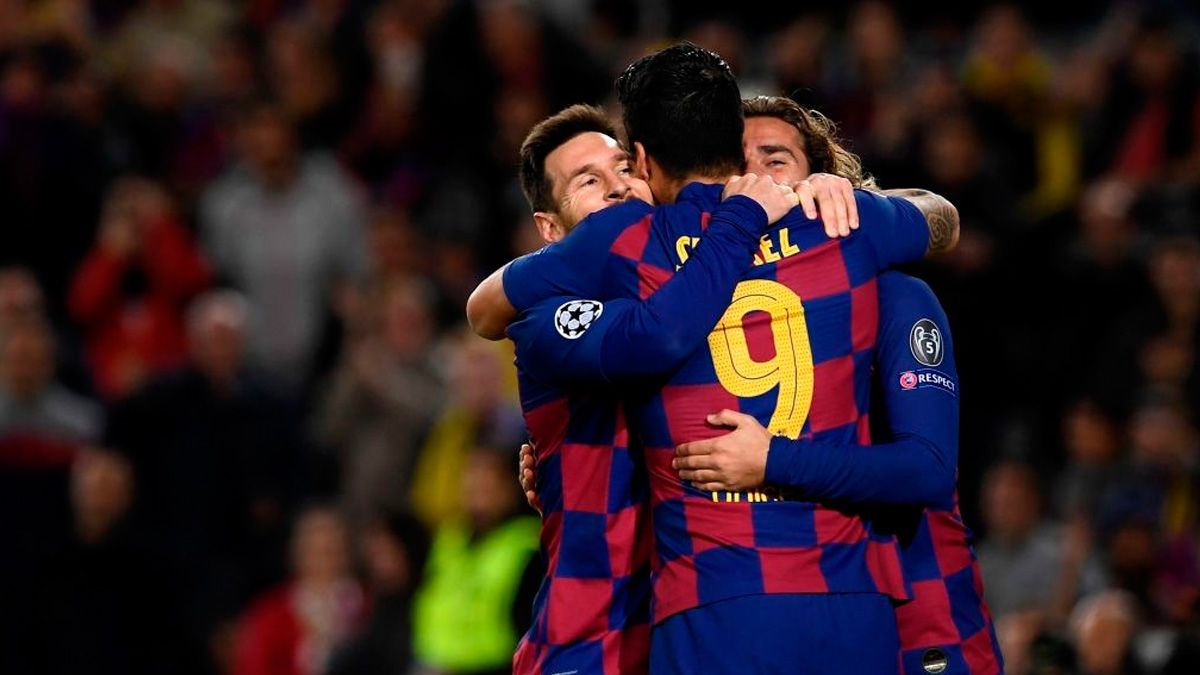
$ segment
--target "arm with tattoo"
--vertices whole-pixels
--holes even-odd
[[[952,203],[935,193],[920,188],[882,190],[882,194],[904,198],[918,208],[926,218],[929,230],[929,243],[926,255],[928,257],[943,254],[953,249],[958,242],[960,223],[958,211]]]

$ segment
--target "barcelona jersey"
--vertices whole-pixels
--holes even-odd
[[[620,301],[608,303],[583,299],[545,303],[534,307],[508,329],[516,345],[521,402],[538,461],[536,490],[543,506],[542,550],[547,562],[547,576],[535,601],[533,626],[522,640],[514,658],[514,673],[645,673],[649,649],[650,555],[651,541],[646,473],[639,447],[632,446],[616,392],[606,381],[672,371],[701,340],[716,322],[742,274],[749,268],[768,218],[760,206],[745,197],[733,197],[706,217],[712,235],[689,268],[676,276],[645,302]],[[690,299],[706,308],[677,321],[666,310]],[[622,213],[650,213],[651,206],[635,201],[621,208]],[[569,360],[571,368],[559,368],[557,358]],[[622,357],[636,349],[640,358]],[[603,319],[603,329],[589,331]]]
[[[724,433],[703,423],[706,415],[725,407],[751,414],[777,435],[836,443],[867,442],[870,372],[878,329],[877,275],[887,266],[921,258],[928,244],[928,230],[921,212],[906,201],[857,190],[856,195],[862,227],[846,239],[828,240],[821,225],[795,210],[769,230],[714,330],[672,375],[648,385],[622,389],[630,404],[630,423],[645,449],[654,532],[654,621],[697,606],[743,595],[783,593],[883,593],[898,599],[908,599],[894,536],[877,532],[854,508],[815,503],[785,489],[740,493],[706,493],[681,480],[671,466],[675,445]],[[504,274],[505,291],[517,309],[527,309],[556,294],[592,299],[645,298],[669,281],[704,244],[709,214],[719,203],[722,186],[693,183],[680,192],[677,202],[640,215],[614,208],[592,215],[564,242],[513,262]],[[694,310],[685,301],[675,311],[681,315]]]

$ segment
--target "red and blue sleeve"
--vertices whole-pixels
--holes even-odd
[[[706,233],[681,269],[645,300],[620,299],[604,301],[575,296],[560,296],[539,302],[509,327],[508,333],[516,345],[518,365],[533,376],[555,384],[617,380],[674,372],[704,340],[729,304],[735,286],[750,267],[761,236],[767,225],[767,215],[756,202],[741,196],[726,199],[713,213]]]
[[[924,257],[929,245],[929,229],[925,216],[916,206],[906,199],[861,189],[854,190],[861,226],[858,232],[869,240],[880,270],[897,265],[917,261]]]
[[[880,335],[876,376],[880,379],[892,441],[872,446],[829,444],[777,437],[772,440],[766,466],[766,480],[770,483],[795,487],[817,500],[937,506],[952,505],[958,454],[959,386],[948,322],[937,298],[923,281],[892,271],[879,277],[880,311]]]
[[[502,276],[505,294],[519,313],[546,299],[558,296],[601,297],[607,280],[605,274],[615,254],[611,253],[614,242],[629,226],[651,216],[654,210],[652,206],[640,200],[633,200],[612,206],[590,215],[578,224],[570,234],[562,240],[512,261],[505,269]]]

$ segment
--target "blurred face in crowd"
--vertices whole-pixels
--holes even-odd
[[[396,592],[411,585],[414,576],[408,552],[403,543],[381,522],[374,522],[364,529],[361,536],[361,553],[367,576],[373,587],[383,592]]]
[[[348,541],[346,527],[340,516],[334,510],[319,508],[304,512],[297,521],[293,534],[292,551],[294,571],[299,582],[315,585],[326,585],[347,577],[350,571]]]
[[[464,504],[468,515],[477,531],[486,532],[501,522],[504,518],[515,510],[519,502],[520,496],[512,479],[510,462],[507,457],[492,449],[478,449],[471,453],[462,484]]]
[[[388,347],[395,356],[404,361],[415,361],[423,356],[433,336],[434,327],[431,315],[432,293],[421,282],[410,280],[394,282],[387,290],[383,310],[383,336]]]
[[[1154,253],[1151,263],[1151,279],[1161,297],[1168,302],[1179,299],[1195,299],[1196,294],[1200,292],[1200,248],[1193,242],[1186,240],[1164,242]]]
[[[418,266],[417,256],[421,250],[420,242],[407,213],[390,209],[386,209],[377,213],[368,231],[369,245],[375,274],[405,274],[415,271]]]
[[[1192,434],[1183,412],[1174,405],[1164,404],[1151,404],[1141,407],[1135,414],[1130,425],[1130,434],[1135,460],[1146,465],[1166,469],[1177,467],[1187,461]]]
[[[0,268],[0,330],[22,320],[34,319],[41,315],[43,308],[43,295],[40,287],[31,273],[23,268]]]
[[[989,472],[983,488],[983,513],[990,535],[997,537],[1002,541],[1015,542],[1020,540],[1032,530],[1039,518],[1039,500],[1032,470],[1027,467],[1015,464],[1001,464]]]
[[[294,132],[281,111],[269,106],[263,106],[247,115],[242,121],[239,132],[239,148],[243,159],[252,169],[261,181],[274,188],[285,187],[292,177],[296,152]]]
[[[500,402],[503,395],[504,379],[504,369],[509,366],[502,361],[492,343],[472,335],[462,338],[453,354],[450,374],[451,392],[458,404],[474,415],[481,417],[489,415]]]
[[[940,120],[935,124],[928,127],[928,135],[925,148],[925,159],[926,167],[940,183],[951,185],[961,184],[974,176],[978,168],[982,153],[979,146],[979,140],[973,124],[969,118],[960,115]]]
[[[243,359],[247,313],[245,302],[237,294],[217,292],[203,297],[196,301],[189,315],[189,344],[194,366],[213,382],[229,382],[239,373]]]
[[[8,327],[6,333],[0,341],[0,374],[3,378],[3,385],[10,395],[19,400],[28,401],[40,395],[50,383],[54,372],[53,341],[48,328],[38,321],[24,321]]]
[[[1081,201],[1080,208],[1081,237],[1094,258],[1102,262],[1112,259],[1120,259],[1128,250],[1128,241],[1134,230],[1128,216],[1134,197],[1134,191],[1128,184],[1115,180],[1105,180],[1097,183],[1087,189]]]
[[[1072,408],[1063,422],[1064,445],[1073,460],[1085,464],[1103,464],[1113,459],[1117,451],[1118,439],[1114,425],[1094,403],[1082,402]]]
[[[545,161],[545,173],[550,182],[557,209],[555,213],[534,213],[539,231],[547,242],[558,241],[586,216],[610,205],[635,198],[653,202],[648,183],[634,175],[631,158],[615,139],[597,132],[585,132],[570,139],[548,154]]]
[[[127,462],[120,456],[107,451],[89,450],[81,454],[72,466],[70,497],[78,528],[85,539],[93,541],[102,537],[124,516],[133,501],[133,473]]]
[[[770,176],[778,183],[793,184],[802,180],[810,174],[810,166],[806,155],[804,138],[795,126],[779,118],[767,116],[755,116],[746,118],[743,144],[748,172]]]

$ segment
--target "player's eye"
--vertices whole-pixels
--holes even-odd
[[[767,161],[767,166],[778,167],[784,166],[788,163],[783,159],[775,158]]]
[[[620,165],[617,170],[618,174],[623,175],[628,175],[632,174],[632,168],[628,165]]]

